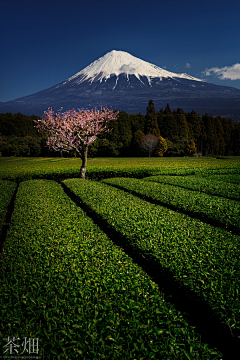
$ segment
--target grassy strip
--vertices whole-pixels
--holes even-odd
[[[137,179],[121,178],[113,178],[111,179],[102,180],[106,183],[132,192],[158,204],[169,206],[175,210],[181,211],[205,221],[206,220],[212,223],[233,231],[240,233],[240,203],[237,201],[213,196],[196,191],[194,191],[167,184],[160,184],[155,182]]]
[[[146,359],[222,359],[221,354],[201,343],[199,337],[172,305],[165,301],[157,286],[142,269],[138,266],[98,228],[86,214],[68,198],[61,186],[53,181],[41,180],[32,180],[20,184],[16,200],[11,226],[0,261],[1,322],[0,329],[0,348],[7,343],[2,340],[9,336],[39,338],[39,353],[43,359]]]
[[[212,179],[204,178],[195,175],[193,176],[153,176],[145,178],[145,180],[150,181],[175,185],[188,189],[200,191],[211,195],[215,195],[235,200],[240,200],[240,186],[236,184],[226,183],[227,182]],[[240,181],[240,175],[239,178]]]
[[[0,180],[0,229],[3,224],[3,221],[5,217],[9,203],[13,194],[13,193],[17,186],[15,182],[6,181]]]
[[[64,181],[65,185],[77,196],[79,200],[88,205],[91,210],[100,217],[100,221],[104,221],[113,229],[123,236],[123,241],[132,246],[139,255],[146,257],[150,263],[159,265],[156,271],[160,267],[169,269],[178,281],[192,291],[203,297],[222,321],[229,326],[230,331],[234,331],[240,336],[240,309],[238,295],[240,291],[240,242],[240,238],[226,231],[201,222],[190,217],[147,202],[121,190],[114,188],[102,183],[73,179]]]
[[[160,174],[167,175],[182,175],[220,173],[224,172],[231,173],[240,173],[240,157],[230,157],[226,160],[221,160],[213,158],[121,158],[102,158],[88,159],[88,164],[86,176],[90,179],[100,180],[107,177],[122,176],[142,178],[142,177]],[[16,180],[20,181],[39,178],[59,180],[79,176],[81,161],[79,158],[0,158],[0,179]]]

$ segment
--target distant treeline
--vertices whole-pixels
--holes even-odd
[[[141,114],[129,114],[120,111],[117,121],[109,123],[109,127],[112,131],[100,134],[96,141],[91,144],[89,148],[89,157],[106,156],[144,156],[145,153],[140,144],[144,136],[150,133],[162,137],[166,140],[168,148],[163,156],[182,156],[189,155],[189,147],[194,146],[196,155],[209,156],[227,156],[240,155],[240,123],[235,123],[230,119],[221,118],[220,116],[214,117],[207,114],[201,116],[194,111],[190,113],[185,113],[181,108],[172,111],[167,103],[166,108],[156,112],[153,101],[150,99],[145,116]],[[0,114],[0,151],[3,156],[59,156],[60,154],[49,150],[46,146],[46,137],[35,129],[33,120],[39,118],[36,116],[26,116],[19,113],[17,114],[8,113],[4,114]],[[73,153],[64,153],[63,156],[77,156]]]

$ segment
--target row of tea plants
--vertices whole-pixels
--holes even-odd
[[[90,159],[87,172],[89,179],[98,180],[107,179],[102,182],[67,178],[79,176],[79,159],[32,159],[0,159],[0,180],[0,199],[0,217],[2,226],[9,203],[19,184],[10,225],[0,258],[0,352],[6,344],[6,337],[39,338],[39,354],[44,359],[207,359],[228,359],[231,346],[229,339],[238,339],[240,334],[239,300],[239,235],[239,185],[240,163],[239,158],[219,159],[210,158],[194,159],[108,159]],[[203,328],[213,329],[218,340],[213,342],[202,339],[199,334],[204,335]],[[201,318],[197,324],[188,317],[188,307]],[[207,224],[202,221],[216,223],[225,229]],[[180,300],[187,303],[184,309],[179,306]],[[116,179],[120,176],[145,180],[129,179]],[[125,191],[112,186],[125,187]]]
[[[173,185],[181,187],[192,190],[196,190],[205,193],[235,200],[240,200],[240,186],[239,188],[240,180],[240,175],[236,174],[231,176],[224,175],[223,174],[223,178],[219,178],[219,174],[217,179],[214,179],[214,175],[211,176],[211,178],[207,177],[203,177],[192,175],[194,176],[163,176],[165,175],[157,176],[151,176],[145,179],[147,180],[167,184]],[[235,179],[237,183],[232,183],[228,180]]]
[[[119,234],[123,243],[129,244],[138,255],[148,259],[149,263],[156,264],[157,269],[164,268],[169,269],[174,278],[188,289],[202,297],[218,315],[222,322],[228,325],[231,332],[240,335],[240,308],[238,295],[240,291],[240,246],[239,237],[225,230],[202,222],[189,216],[168,209],[159,205],[152,204],[131,194],[103,183],[87,180],[69,179],[64,181],[65,185],[80,204],[86,204],[95,217],[102,223]]]
[[[103,181],[106,183],[127,190],[146,199],[159,204],[170,207],[174,210],[186,213],[200,219],[235,231],[240,235],[240,205],[239,201],[227,199],[222,197],[218,197],[187,189],[186,189],[172,185],[162,183],[160,184],[153,181],[149,181],[137,179],[121,178],[109,179]],[[151,177],[146,179],[151,180]]]
[[[0,289],[1,317],[0,334],[1,348],[5,345],[3,338],[14,336],[18,338],[39,338],[39,354],[42,359],[188,359],[221,359],[221,354],[203,343],[193,327],[188,325],[182,314],[166,301],[163,294],[151,279],[120,247],[115,245],[108,237],[66,194],[60,184],[50,180],[30,180],[21,183],[18,190],[10,228],[0,260]],[[109,198],[112,188],[87,182],[85,187],[76,180],[72,180],[66,184],[75,188],[77,193],[85,191],[95,205],[100,207],[102,196],[102,189],[109,189]],[[133,228],[135,214],[130,214]],[[116,195],[121,197],[120,191],[114,190]],[[108,211],[115,211],[109,203]],[[122,211],[127,211],[123,203]],[[110,218],[115,219],[113,212]]]

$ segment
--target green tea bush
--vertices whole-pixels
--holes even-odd
[[[0,332],[0,346],[6,345],[2,339],[9,336],[39,338],[39,355],[44,359],[200,359],[223,359],[219,351],[210,349],[207,345],[202,343],[200,338],[183,318],[182,314],[166,301],[157,286],[141,268],[117,246],[99,228],[64,192],[60,185],[50,180],[33,180],[20,183],[11,225],[0,260],[0,315],[1,319]],[[98,192],[94,192],[93,203],[98,197]]]
[[[100,222],[105,222],[122,236],[123,241],[132,246],[139,255],[147,258],[150,264],[158,263],[163,268],[170,270],[176,280],[198,295],[202,296],[218,316],[221,321],[229,326],[229,331],[235,331],[236,336],[240,336],[240,307],[239,303],[240,281],[240,237],[232,234],[224,230],[207,224],[183,214],[170,210],[158,205],[151,204],[133,195],[105,184],[91,181],[83,181],[75,179],[64,180],[64,183],[80,203],[86,204],[93,213],[98,217]]]
[[[122,178],[114,178],[112,179],[102,180],[106,183],[132,192],[145,198],[165,206],[169,206],[175,210],[184,212],[192,216],[200,218],[198,219],[206,220],[228,229],[233,230],[240,234],[240,203],[237,201],[218,197],[182,188],[177,186],[149,181],[136,179]]]
[[[227,198],[236,200],[240,200],[240,188],[239,184],[233,184],[224,182],[226,181],[217,180],[207,178],[200,177],[195,175],[191,176],[164,176],[153,176],[145,178],[145,180],[150,181],[168,184],[179,186],[191,190],[195,190],[212,195],[215,195]],[[240,175],[239,178],[240,181]]]
[[[226,183],[238,184],[236,185],[240,186],[240,174],[224,174],[206,175],[204,177],[203,174],[200,174],[201,177],[202,175],[204,179],[207,177],[207,179],[211,181],[211,180],[216,181],[222,181]]]

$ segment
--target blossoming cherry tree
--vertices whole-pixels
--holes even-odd
[[[47,144],[50,148],[56,151],[64,151],[69,152],[70,150],[74,150],[81,156],[82,164],[80,171],[80,178],[85,179],[85,176],[87,164],[87,160],[88,146],[96,140],[98,133],[109,131],[106,126],[109,122],[117,119],[118,113],[117,111],[103,107],[99,111],[95,108],[91,110],[75,109],[70,110],[61,113],[61,109],[55,114],[51,108],[45,111],[42,119],[34,120],[37,124],[35,127],[40,131],[45,133],[48,137]]]

